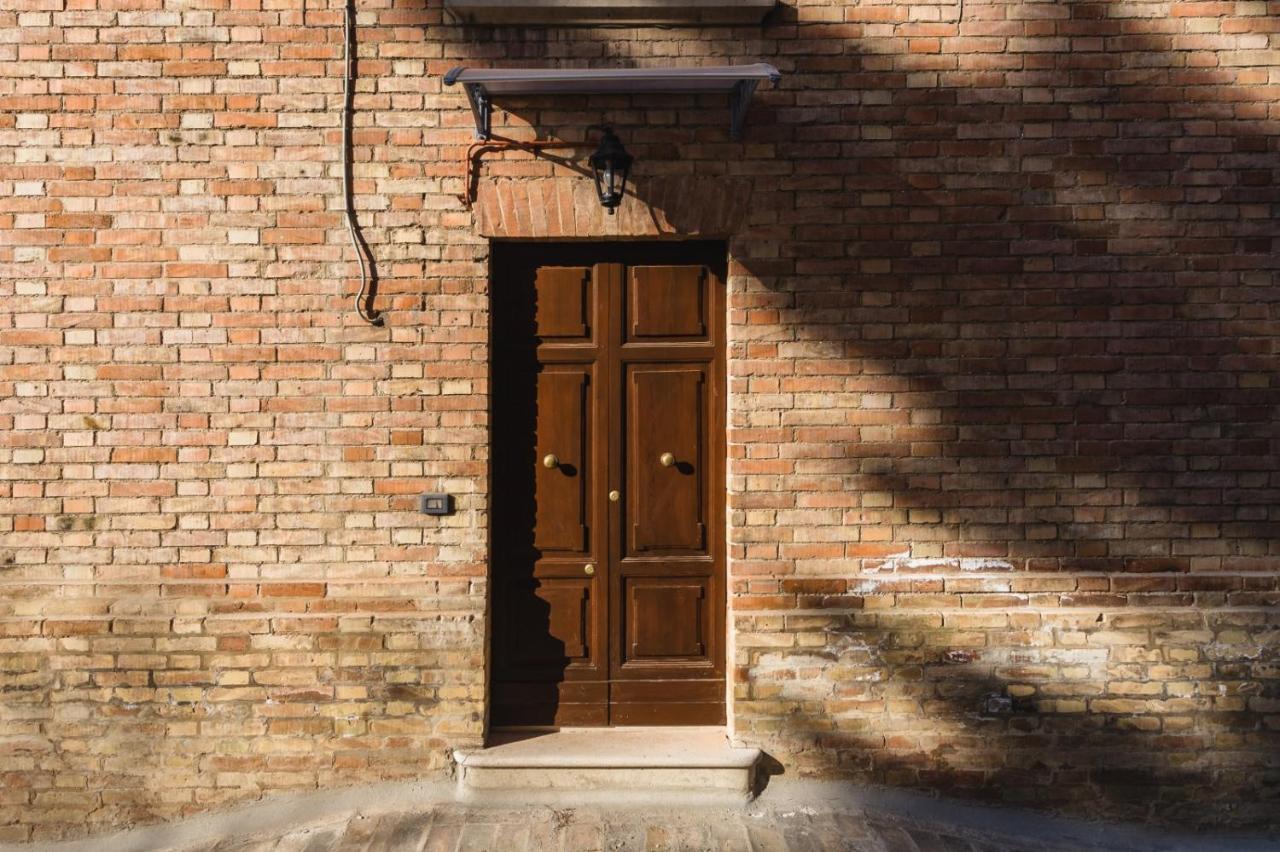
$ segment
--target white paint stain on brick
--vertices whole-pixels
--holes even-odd
[[[879,561],[871,562],[864,567],[864,571],[897,571],[926,572],[931,571],[946,572],[959,570],[965,572],[998,571],[1008,571],[1015,570],[1013,564],[1006,560],[984,557],[956,557],[952,558],[924,557],[912,558],[910,549],[898,553],[892,554]]]

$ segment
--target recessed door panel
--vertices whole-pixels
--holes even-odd
[[[593,297],[593,280],[590,267],[543,267],[536,270],[535,285],[535,323],[537,334],[542,339],[584,339],[591,336]]]
[[[706,268],[701,266],[640,266],[629,268],[626,280],[627,293],[626,306],[627,337],[629,341],[657,338],[695,338],[706,339],[708,335],[707,319],[709,278]]]
[[[517,593],[509,596],[505,614],[510,629],[506,634],[509,641],[506,656],[511,665],[535,667],[562,667],[586,660],[590,656],[592,608],[591,583],[585,580],[560,578],[545,578],[526,582],[523,588],[513,588]]]
[[[592,369],[590,365],[548,365],[537,376],[536,413],[537,433],[535,506],[536,512],[534,544],[542,552],[581,553],[588,549],[589,487],[591,483],[588,460],[590,455]]]
[[[623,579],[625,607],[624,643],[624,663],[660,662],[705,660],[708,647],[705,631],[709,623],[707,578],[698,577],[658,577],[630,576]]]
[[[705,548],[706,518],[703,439],[706,423],[706,368],[701,365],[664,365],[646,364],[627,367],[626,430],[627,476],[631,486],[627,510],[630,531],[629,552],[636,553],[652,551],[702,552]]]

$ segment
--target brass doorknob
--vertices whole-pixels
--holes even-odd
[[[662,466],[667,467],[672,467],[675,463],[675,456],[669,452],[665,452],[660,456],[659,461]]]
[[[620,492],[617,490],[611,490],[608,494],[608,498],[610,502],[618,502],[620,499]]]
[[[558,458],[555,454],[547,454],[542,461],[545,468],[552,469],[559,467],[560,462]]]
[[[587,564],[584,568],[584,573],[589,576],[593,576],[595,572],[595,568],[594,564]]]

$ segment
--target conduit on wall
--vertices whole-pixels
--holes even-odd
[[[344,80],[342,120],[342,187],[347,227],[359,266],[360,286],[354,300],[355,310],[362,320],[373,325],[383,325],[383,315],[372,308],[376,287],[376,269],[372,253],[360,230],[356,214],[352,182],[353,160],[352,132],[356,53],[356,17],[355,0],[346,0],[345,8],[343,50]]]

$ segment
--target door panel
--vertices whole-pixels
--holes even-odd
[[[704,266],[641,266],[629,268],[627,278],[627,337],[629,341],[647,338],[677,337],[706,339],[708,335],[707,311],[710,279]]]
[[[596,245],[495,245],[493,299],[492,684],[491,723],[498,725],[713,724],[724,722],[724,544],[714,531],[723,528],[724,422],[723,308],[724,246],[710,243]]]
[[[537,375],[537,436],[535,505],[536,513],[534,542],[538,551],[582,554],[588,549],[589,467],[591,420],[591,366],[554,364],[547,367]],[[547,459],[554,459],[555,467],[547,467]]]
[[[705,545],[706,511],[703,498],[703,437],[705,430],[705,368],[697,365],[672,367],[648,364],[627,367],[627,477],[631,486],[627,510],[630,541],[629,553],[660,550],[672,552],[703,552]]]
[[[705,631],[708,621],[708,599],[707,578],[693,577],[656,578],[639,576],[624,578],[623,585],[626,604],[624,632],[624,665],[629,662],[688,660],[704,660],[708,645]]]
[[[587,659],[590,642],[592,611],[591,584],[583,580],[558,578],[533,580],[523,584],[522,594],[510,595],[504,614],[510,626],[506,657],[513,666],[556,666],[563,668],[565,664]],[[511,606],[516,601],[533,605]]]
[[[591,335],[592,309],[594,300],[592,270],[587,267],[548,267],[537,269],[535,280],[536,300],[535,323],[537,336],[546,339],[586,339]]]
[[[503,292],[493,300],[492,607],[492,725],[608,724],[608,609],[604,575],[583,570],[604,560],[604,497],[596,493],[597,472],[606,469],[608,443],[601,414],[608,402],[601,392],[607,381],[597,339],[602,307],[595,295],[596,280],[591,264],[540,265],[507,268],[493,284]],[[543,465],[546,454],[557,455],[557,467]]]

